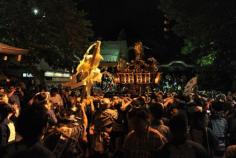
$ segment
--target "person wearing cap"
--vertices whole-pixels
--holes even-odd
[[[114,119],[117,119],[117,114],[113,109],[109,109],[111,104],[110,99],[106,98],[105,98],[101,100],[100,111],[99,111],[95,114],[94,121],[94,136],[92,144],[93,156],[91,157],[100,157],[105,158],[109,156],[110,137],[111,132]]]

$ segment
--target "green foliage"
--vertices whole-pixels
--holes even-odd
[[[214,53],[209,53],[208,55],[204,56],[197,60],[197,64],[201,65],[199,66],[203,66],[212,65],[213,64],[216,58],[216,52],[212,52]]]
[[[224,0],[190,0],[192,1],[186,0],[161,0],[161,8],[163,12],[167,13],[168,16],[176,21],[177,23],[174,28],[174,30],[177,34],[186,38],[199,45],[209,43],[212,41],[217,41],[220,36],[222,35],[222,30],[227,31],[223,34],[229,34],[229,24],[234,20],[236,13],[235,8],[234,10],[235,4],[235,0],[222,1]]]
[[[33,0],[29,1],[21,0],[0,0],[0,41],[19,47],[30,49],[30,53],[27,57],[27,62],[34,63],[43,58],[51,65],[57,67],[70,67],[73,63],[74,54],[77,54],[83,51],[86,46],[88,39],[92,36],[91,25],[89,21],[85,19],[86,14],[82,11],[78,11],[75,3],[71,0]]]
[[[183,54],[194,52],[194,54],[190,56],[200,67],[200,75],[203,75],[201,78],[208,78],[204,75],[208,75],[214,76],[215,79],[209,81],[205,79],[202,80],[205,86],[211,84],[210,87],[215,88],[220,85],[222,86],[227,84],[227,88],[234,79],[235,75],[235,70],[234,66],[233,61],[236,61],[236,54],[235,56],[236,48],[236,10],[235,8],[236,4],[236,0],[226,0],[228,1],[220,0],[169,0],[160,0],[160,7],[162,11],[168,15],[171,19],[177,21],[173,29],[176,34],[185,39],[185,45],[182,49]]]
[[[186,39],[184,42],[184,45],[181,49],[181,54],[187,55],[188,54],[192,53],[193,51],[196,47],[194,45],[191,41]]]

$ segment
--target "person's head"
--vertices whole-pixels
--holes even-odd
[[[220,102],[224,102],[228,99],[227,98],[225,94],[218,94],[216,97],[216,101]]]
[[[177,114],[172,117],[169,123],[170,130],[172,134],[173,138],[173,141],[177,143],[181,143],[185,142],[186,138],[187,140],[187,136],[188,122],[187,117],[184,112],[180,111]]]
[[[8,103],[9,101],[9,99],[6,93],[4,93],[0,92],[0,102]]]
[[[215,101],[213,102],[211,108],[212,106],[212,115],[215,117],[220,117],[223,112],[225,107],[224,106],[225,104],[223,102]]]
[[[61,91],[61,95],[65,95],[63,96],[68,97],[70,93],[69,89],[63,88]]]
[[[19,116],[16,126],[16,130],[22,137],[25,142],[30,144],[32,143],[36,143],[41,137],[47,125],[48,120],[48,116],[47,111],[45,107],[37,104],[32,105],[22,110]]]
[[[102,112],[96,119],[94,125],[95,123],[95,131],[100,132],[104,132],[111,133],[112,129],[113,119],[111,115],[108,114],[110,113]]]
[[[147,110],[143,108],[132,108],[128,113],[128,122],[131,129],[135,130],[135,132],[140,133],[141,133],[145,132],[149,124],[150,124],[149,119],[149,115]]]
[[[16,87],[14,86],[10,86],[9,90],[10,92],[10,93],[14,91],[16,91]]]
[[[179,110],[179,109],[176,105],[172,105],[169,110],[169,114],[171,118],[177,114],[178,114]]]
[[[122,102],[121,98],[120,98],[116,96],[115,95],[112,99],[112,104],[111,105],[112,107],[117,109],[120,110],[122,106]]]
[[[46,92],[39,92],[41,93],[37,93],[34,97],[34,104],[38,104],[40,102],[46,102],[49,96],[48,95]]]
[[[192,122],[192,126],[199,129],[205,129],[206,126],[207,128],[208,123],[208,119],[206,113],[204,112],[194,112],[193,115]]]
[[[114,102],[111,104],[116,105],[120,103],[120,98],[116,96],[114,96],[112,100]]]
[[[5,93],[5,89],[4,88],[0,86],[0,93]]]
[[[20,82],[19,85],[19,86],[22,90],[26,90],[26,86],[24,82]]]
[[[52,108],[51,107],[51,104],[49,100],[49,94],[50,96],[49,92],[39,92],[41,93],[37,93],[34,97],[33,99],[33,103],[31,104],[38,105],[42,105],[46,107],[48,109]]]
[[[160,120],[162,117],[164,112],[164,108],[163,108],[162,104],[158,103],[151,103],[150,105],[149,103],[149,108],[151,116],[151,121],[156,120]]]
[[[50,93],[52,97],[56,96],[57,93],[58,95],[58,89],[56,88],[52,88],[50,92]]]
[[[73,90],[70,94],[71,97],[76,97],[76,92],[74,91]]]
[[[109,98],[104,98],[101,100],[100,107],[102,109],[106,109],[110,108],[110,105],[111,103]]]
[[[132,103],[131,101],[131,106],[134,107],[144,107],[145,105],[145,98],[144,98],[141,96],[138,97],[133,99]]]
[[[111,123],[109,124],[107,124],[107,125],[103,127],[103,131],[107,133],[111,133],[112,131],[112,125],[114,124]]]
[[[39,85],[38,87],[38,91],[41,92],[46,92],[47,90],[47,89],[46,85]]]

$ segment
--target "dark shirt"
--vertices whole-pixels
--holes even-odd
[[[32,157],[37,158],[54,158],[54,157],[53,153],[46,148],[42,145],[39,143],[35,143],[35,144],[31,146],[27,146],[26,144],[21,141],[19,142],[15,142],[17,143],[10,144],[0,150],[0,154],[2,157],[3,158],[28,158]]]
[[[0,123],[0,147],[2,147],[6,145],[7,145],[8,141],[8,140],[10,133],[9,129],[6,123],[4,121],[1,125]]]
[[[164,158],[199,158],[209,158],[209,157],[204,147],[197,143],[187,140],[185,143],[177,145],[171,142],[166,144],[159,153],[158,152],[159,157]]]

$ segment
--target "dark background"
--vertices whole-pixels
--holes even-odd
[[[154,57],[161,63],[166,63],[172,61],[172,60],[183,59],[180,54],[180,49],[183,43],[182,39],[176,36],[171,30],[168,32],[164,32],[164,14],[158,9],[159,5],[159,0],[93,0],[77,0],[79,3],[79,8],[84,10],[88,13],[88,17],[91,21],[93,26],[94,34],[94,40],[100,39],[101,40],[127,40],[129,46],[133,46],[135,41],[141,40],[146,47],[145,52],[146,57]]]

